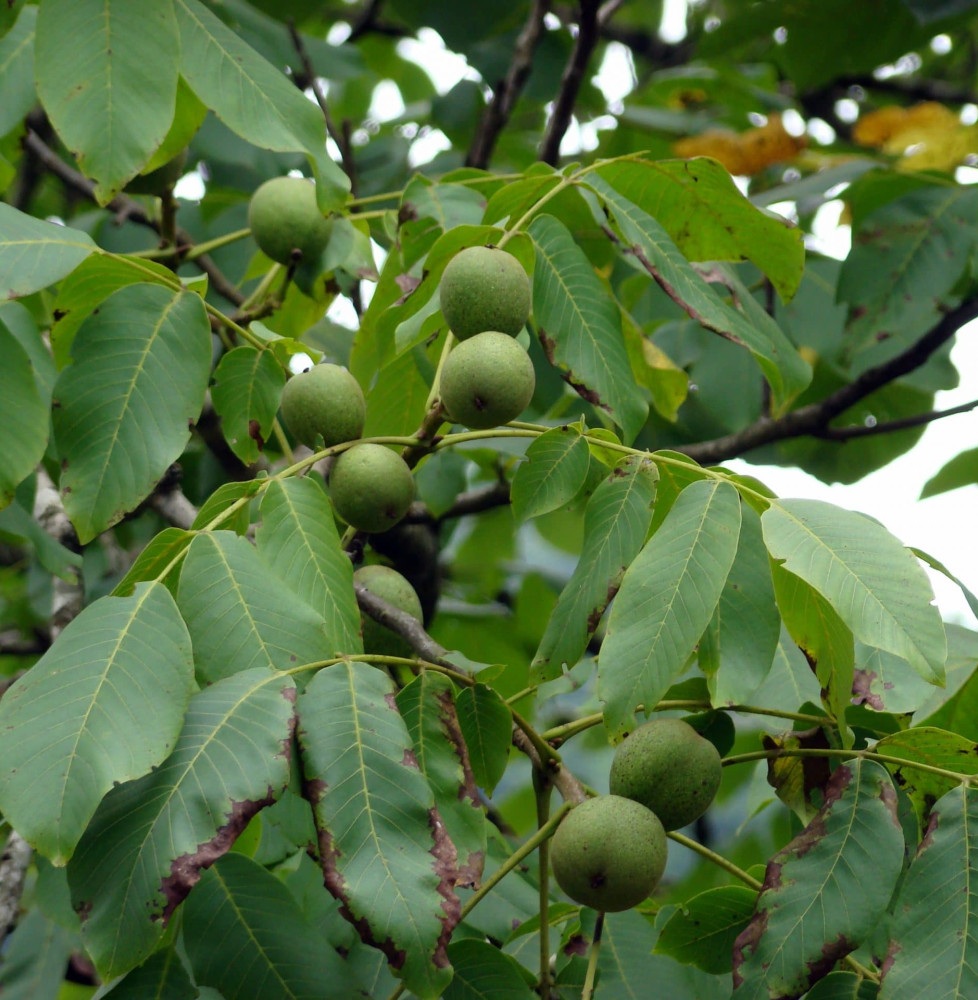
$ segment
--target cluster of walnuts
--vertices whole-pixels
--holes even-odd
[[[475,430],[489,429],[516,418],[528,405],[535,389],[534,367],[526,351],[515,339],[527,322],[531,305],[530,278],[516,258],[498,248],[478,246],[461,250],[446,266],[438,289],[443,314],[456,342],[441,368],[437,390],[446,418]],[[360,441],[366,418],[366,401],[359,383],[345,367],[324,362],[289,378],[281,396],[281,416],[294,438],[314,450],[357,441],[337,456],[329,474],[329,490],[336,514],[355,530],[376,534],[388,531],[404,518],[416,494],[412,471],[400,454],[385,445]],[[332,233],[332,220],[324,217],[317,206],[314,185],[301,177],[277,177],[262,184],[251,197],[248,218],[253,238],[266,256],[285,266],[314,265],[326,249]],[[388,567],[373,565],[358,569],[355,578],[380,597],[421,620],[419,596],[405,577]],[[412,653],[405,643],[370,620],[364,620],[364,645],[366,652],[405,655]]]
[[[701,817],[713,799],[721,781],[721,759],[714,745],[687,723],[677,718],[656,718],[640,726],[618,746],[610,769],[610,794],[588,799],[570,812],[557,829],[551,846],[551,863],[558,885],[575,901],[601,911],[613,912],[632,908],[650,894],[663,876],[667,855],[666,831],[678,829]]]

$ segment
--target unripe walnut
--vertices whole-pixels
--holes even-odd
[[[358,382],[346,368],[332,364],[321,364],[293,376],[285,385],[281,399],[282,416],[288,429],[302,443],[313,449],[317,447],[317,436],[321,436],[325,447],[357,439],[362,434],[365,418],[365,399]]]
[[[452,420],[473,429],[487,429],[514,420],[526,407],[532,398],[535,386],[535,373],[529,356],[516,340],[502,332],[488,331],[477,335],[457,345],[450,353],[443,368],[440,381],[440,396],[445,409]]]
[[[613,794],[589,799],[572,810],[558,827],[551,844],[551,863],[556,881],[566,894],[577,902],[601,911],[614,912],[631,908],[647,897],[659,882],[665,868],[667,849],[665,830],[655,814],[637,802]]]
[[[722,770],[720,755],[712,743],[703,737],[687,723],[679,719],[665,717],[651,720],[638,727],[617,748],[611,766],[609,782],[611,793],[635,800],[654,812],[667,830],[675,830],[687,825],[703,814],[715,796],[720,783]]]
[[[421,623],[423,615],[420,600],[416,592],[406,578],[395,570],[384,565],[377,564],[364,566],[356,570],[353,577],[355,582],[363,585],[373,594],[415,618]],[[365,653],[410,657],[415,654],[408,642],[364,613],[362,617],[363,647]]]
[[[506,251],[490,247],[478,246],[461,250],[446,266],[440,282],[440,299],[442,312],[456,339],[463,340],[485,331],[494,330],[515,336],[525,324],[530,311],[531,295],[529,278],[518,260]]]
[[[332,231],[332,222],[324,217],[317,204],[314,183],[302,178],[283,176],[266,181],[255,190],[249,205],[248,220],[252,235],[261,250],[274,261],[286,265],[298,261],[313,261],[325,249]]]
[[[356,529],[374,533],[383,532],[394,526],[404,517],[415,495],[414,479],[408,466],[398,454],[385,446],[373,443],[362,443],[342,452],[336,460],[329,477],[329,490],[336,512],[349,524]]]

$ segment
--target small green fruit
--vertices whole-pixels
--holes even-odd
[[[642,724],[617,747],[610,770],[610,789],[612,793],[635,800],[654,812],[668,831],[684,827],[703,814],[715,796],[720,783],[722,770],[720,755],[712,743],[703,737],[685,721],[673,718],[658,718]]]
[[[342,519],[356,529],[374,533],[386,531],[402,519],[414,498],[415,484],[409,467],[397,453],[382,445],[371,443],[356,444],[338,456],[330,475],[329,488],[335,509]]]
[[[248,213],[248,220],[252,235],[261,250],[274,261],[287,265],[299,260],[314,260],[327,247],[333,224],[323,216],[316,202],[315,186],[310,181],[300,178],[284,176],[268,180],[258,187],[251,198]]]
[[[535,386],[535,376],[532,363],[526,351],[511,337],[496,330],[479,334],[457,345],[450,353],[441,373],[440,390],[442,403],[452,420],[473,429],[487,429],[514,420],[526,407],[532,398]]]
[[[572,810],[558,827],[551,844],[551,863],[556,880],[565,893],[577,902],[601,911],[614,912],[629,909],[647,897],[659,882],[666,864],[667,845],[664,827],[653,813],[637,802],[613,794],[589,799]]]
[[[406,578],[392,568],[377,564],[360,567],[353,575],[354,582],[361,583],[372,593],[415,618],[420,624],[423,616],[420,600],[416,592]],[[362,615],[364,653],[410,657],[414,655],[412,648],[405,640],[367,615]]]
[[[288,428],[299,441],[314,450],[317,446],[317,435],[321,435],[326,447],[360,438],[365,420],[365,399],[358,382],[346,368],[332,364],[320,364],[292,377],[285,385],[281,399],[282,416]]]
[[[485,331],[494,330],[515,336],[522,329],[529,315],[531,299],[529,278],[517,259],[505,251],[490,247],[477,247],[461,250],[446,266],[440,282],[440,299],[442,312],[456,338],[463,340]]]

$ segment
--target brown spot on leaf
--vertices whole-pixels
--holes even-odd
[[[872,683],[879,676],[875,671],[858,669],[854,671],[851,702],[855,705],[867,704],[876,711],[884,711],[884,704],[882,698],[871,690]]]
[[[586,937],[582,934],[575,934],[570,937],[562,949],[565,955],[570,956],[587,956],[589,948],[589,943]]]
[[[259,451],[262,451],[264,447],[265,441],[261,433],[261,426],[258,420],[251,419],[249,421],[248,430],[250,438],[257,442]]]
[[[260,799],[232,802],[230,811],[212,839],[199,845],[194,852],[182,855],[173,860],[170,866],[170,874],[161,880],[160,891],[166,901],[161,914],[154,915],[153,919],[160,919],[165,925],[176,908],[186,897],[192,888],[199,880],[202,872],[226,853],[254,815],[277,800],[278,794],[275,789],[269,787],[265,796]]]
[[[418,759],[413,749],[409,748],[406,748],[402,757],[401,765],[416,770],[420,770]]]
[[[456,849],[435,807],[428,811],[429,823],[433,839],[433,845],[429,852],[434,857],[434,870],[439,879],[437,891],[442,898],[441,908],[444,914],[441,918],[442,929],[438,939],[432,959],[436,968],[447,968],[450,964],[447,954],[447,947],[451,940],[451,936],[461,917],[461,904],[454,890],[458,875]]]
[[[740,933],[735,940],[732,951],[732,967],[733,983],[735,990],[744,981],[739,969],[756,949],[767,928],[768,922],[768,913],[766,909],[755,908],[755,912],[747,926]],[[767,867],[771,869],[771,862]]]

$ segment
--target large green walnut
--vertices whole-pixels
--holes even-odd
[[[325,447],[360,438],[363,429],[366,409],[364,395],[358,382],[346,368],[332,364],[320,364],[292,377],[285,385],[281,399],[282,416],[288,428],[299,441],[311,448],[317,448],[317,436],[321,436]]]
[[[380,444],[363,443],[355,445],[339,455],[330,474],[329,488],[335,509],[342,519],[356,529],[374,533],[386,531],[402,519],[414,498],[415,484],[409,467],[397,453]]]
[[[324,217],[317,204],[314,184],[302,178],[284,176],[271,179],[260,185],[252,195],[248,212],[248,220],[252,235],[261,250],[272,260],[285,265],[298,261],[314,260],[325,249],[332,231],[332,222]]]
[[[601,911],[614,912],[631,908],[647,897],[659,882],[666,864],[667,844],[664,828],[654,813],[633,800],[613,795],[589,799],[572,810],[558,827],[551,844],[551,863],[556,880],[565,893],[577,902]]]
[[[530,311],[531,297],[529,278],[517,259],[505,251],[490,247],[477,247],[461,250],[446,266],[440,282],[440,301],[443,314],[456,339],[463,340],[490,329],[515,336],[525,324]]]
[[[487,429],[514,420],[526,407],[532,398],[535,386],[535,376],[532,363],[527,353],[516,340],[502,332],[486,331],[456,345],[447,358],[441,374],[440,393],[444,408],[452,420],[473,429]]]
[[[407,579],[395,570],[379,564],[362,566],[354,574],[354,582],[360,583],[373,594],[412,616],[420,623],[422,619],[422,609],[419,597]],[[362,615],[364,653],[409,657],[414,655],[412,648],[406,640],[382,625],[368,615]]]
[[[722,770],[720,755],[712,743],[703,737],[686,722],[675,718],[658,718],[642,724],[618,746],[612,762],[609,779],[611,792],[639,802],[657,815],[666,830],[676,830],[694,821],[703,814],[715,796],[720,783]]]

